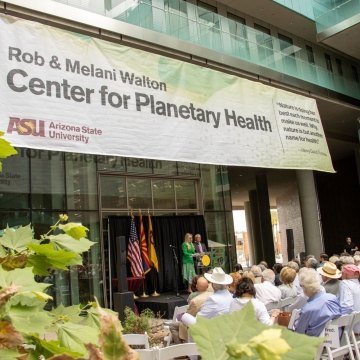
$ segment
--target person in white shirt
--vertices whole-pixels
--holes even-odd
[[[211,274],[205,272],[204,276],[212,285],[214,292],[205,302],[195,317],[189,314],[184,314],[181,320],[184,324],[189,325],[196,323],[196,317],[201,316],[210,319],[216,316],[230,312],[229,311],[230,305],[233,299],[232,294],[228,291],[227,286],[231,284],[233,281],[232,277],[224,272],[222,268],[216,267]]]
[[[360,270],[356,265],[352,264],[342,266],[342,280],[340,283],[339,296],[341,308],[342,315],[360,311],[360,287],[359,280]],[[357,323],[354,328],[354,332],[358,334],[360,333],[360,323]]]
[[[266,305],[270,303],[273,303],[278,302],[281,298],[281,292],[274,284],[275,279],[275,275],[274,271],[270,269],[267,269],[262,272],[262,283],[258,284],[255,284],[256,294],[256,298],[262,302]]]
[[[242,278],[238,284],[235,292],[235,296],[230,306],[229,312],[238,311],[242,309],[250,300],[255,310],[255,315],[258,321],[259,321],[266,325],[273,325],[280,312],[279,309],[273,309],[270,316],[265,306],[262,302],[255,298],[256,292],[253,282],[250,278]]]

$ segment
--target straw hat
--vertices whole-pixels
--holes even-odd
[[[225,273],[221,267],[218,267],[214,268],[212,273],[211,274],[207,273],[204,274],[205,277],[209,282],[222,285],[228,285],[232,283],[233,282],[233,278],[229,275]]]
[[[330,262],[325,262],[323,267],[321,267],[317,268],[317,271],[322,275],[328,278],[337,279],[341,277],[341,272],[337,269],[336,265]]]

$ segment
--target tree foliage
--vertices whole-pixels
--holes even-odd
[[[41,235],[39,239],[35,239],[33,230],[30,225],[14,229],[7,227],[0,238],[0,359],[7,359],[36,360],[40,358],[56,360],[88,359],[95,360],[128,360],[137,358],[137,354],[127,346],[122,339],[121,325],[116,313],[109,310],[101,309],[97,303],[91,303],[82,308],[78,305],[67,307],[61,305],[51,311],[44,310],[44,306],[48,300],[53,299],[46,292],[50,284],[35,281],[35,275],[48,275],[55,270],[69,270],[70,265],[82,265],[82,254],[90,249],[94,243],[86,238],[88,229],[83,224],[68,222],[67,215],[61,214],[57,223],[50,227],[48,233]]]

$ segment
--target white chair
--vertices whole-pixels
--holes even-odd
[[[184,343],[161,348],[156,350],[157,352],[157,360],[167,360],[182,356],[187,356],[200,355],[197,347],[195,343]]]
[[[282,311],[287,311],[287,308],[292,304],[293,304],[296,299],[296,297],[287,297],[289,298],[281,299],[278,303],[278,308]]]
[[[271,302],[265,305],[266,308],[270,315],[271,311],[271,310],[276,309],[280,308],[279,307],[279,302],[281,301],[277,301],[275,302]]]
[[[143,334],[122,334],[123,339],[124,339],[129,346],[144,346],[144,349],[150,349],[149,341],[147,332]]]
[[[330,343],[325,340],[323,344],[324,349],[321,355],[320,359],[327,359],[332,360],[340,356],[349,355],[351,360],[355,360],[352,349],[352,346],[350,340],[350,335],[352,331],[353,317],[353,313],[348,315],[344,315],[336,319],[329,321],[325,327],[325,335],[327,332],[327,330],[332,331],[332,325],[338,326],[340,334],[339,345]]]
[[[360,312],[354,312],[353,315],[353,322],[351,330],[351,334],[350,339],[352,347],[356,354],[356,359],[360,359],[360,339],[357,339],[356,335],[354,331],[354,326],[359,323],[360,323]]]
[[[299,309],[294,309],[292,312],[292,313],[291,317],[289,321],[288,328],[290,330],[294,330],[294,324],[297,319],[299,316],[301,310]]]
[[[188,304],[181,306],[177,306],[175,307],[173,317],[171,321],[165,321],[164,323],[164,327],[168,329],[169,329],[169,326],[173,323],[177,323],[178,321],[178,316],[185,313],[186,312],[188,308]],[[172,340],[171,332],[170,334],[164,337],[165,346],[169,346]]]
[[[157,358],[156,359],[157,350],[155,349],[137,349],[136,351],[139,355],[139,359],[142,360],[156,360]]]

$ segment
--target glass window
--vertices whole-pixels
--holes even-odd
[[[262,45],[264,46],[272,49],[273,45],[272,44],[272,39],[270,29],[267,28],[255,23],[254,26],[256,36],[256,40],[257,44]]]
[[[31,221],[30,218],[30,213],[27,211],[0,211],[0,231],[6,228],[7,226],[12,227],[24,226],[29,225]]]
[[[338,72],[339,75],[342,76],[343,76],[342,63],[340,59],[337,58],[335,59]]]
[[[134,173],[152,173],[153,165],[154,160],[137,158],[126,158],[126,166],[127,172]]]
[[[18,154],[1,160],[3,168],[0,174],[0,208],[5,209],[24,209],[29,208],[29,191],[30,187],[29,172],[29,159],[25,148],[17,148]]]
[[[356,82],[359,82],[359,77],[357,69],[355,66],[351,66],[352,70],[353,78]]]
[[[315,60],[313,50],[311,46],[307,45],[306,46],[307,58],[309,63],[314,64],[315,64]]]
[[[178,174],[181,175],[197,176],[198,178],[200,175],[200,169],[199,164],[189,163],[182,162],[178,162]]]
[[[151,184],[150,179],[134,178],[128,178],[127,182],[128,188],[128,203],[130,208],[135,209],[149,209],[153,208],[152,204],[151,189]]]
[[[325,58],[327,70],[330,72],[333,72],[332,64],[330,55],[326,54],[325,53]]]
[[[227,13],[227,17],[232,21],[229,21],[229,30],[231,35],[237,37],[243,38],[245,39],[247,38],[246,25],[245,19],[230,13]]]
[[[154,174],[159,174],[176,175],[177,173],[177,165],[175,161],[169,161],[153,160],[153,170]]]
[[[280,48],[281,52],[285,54],[285,55],[289,55],[293,57],[295,57],[295,55],[293,45],[293,40],[289,37],[286,36],[279,33],[278,35]]]
[[[31,160],[31,188],[32,208],[43,209],[65,209],[65,190],[64,167],[64,153],[53,151],[49,151],[33,149],[28,149],[28,153]]]
[[[197,201],[195,181],[185,180],[175,180],[176,201],[178,210],[179,209],[196,209],[197,207]]]
[[[207,23],[210,22],[215,24],[218,20],[216,7],[200,1],[198,1],[198,5],[197,9],[198,13],[198,17],[202,20]]]
[[[154,209],[175,209],[175,201],[174,180],[164,180],[161,179],[157,180],[152,180],[152,187],[154,203]]]
[[[98,170],[117,171],[125,172],[126,168],[125,165],[125,158],[121,157],[113,156],[98,155],[96,156],[97,160],[97,164]]]
[[[126,189],[126,183],[124,177],[116,176],[101,176],[100,179],[101,203],[101,208],[116,209],[120,208],[124,209],[128,208],[127,202]]]
[[[101,254],[99,234],[99,218],[97,212],[68,212],[69,220],[73,222],[80,222],[89,229],[87,238],[95,243],[88,252],[83,253],[83,264],[79,266],[73,266],[71,269],[70,279],[71,283],[70,290],[72,303],[77,303],[86,304],[92,301],[95,295],[101,302],[103,297],[102,282]],[[78,302],[73,301],[78,298]]]
[[[221,166],[207,165],[201,165],[201,175],[203,198],[203,205],[205,210],[223,210],[224,206],[221,173]]]
[[[95,155],[87,154],[65,153],[66,179],[67,205],[68,209],[74,209],[97,210],[97,184]]]

